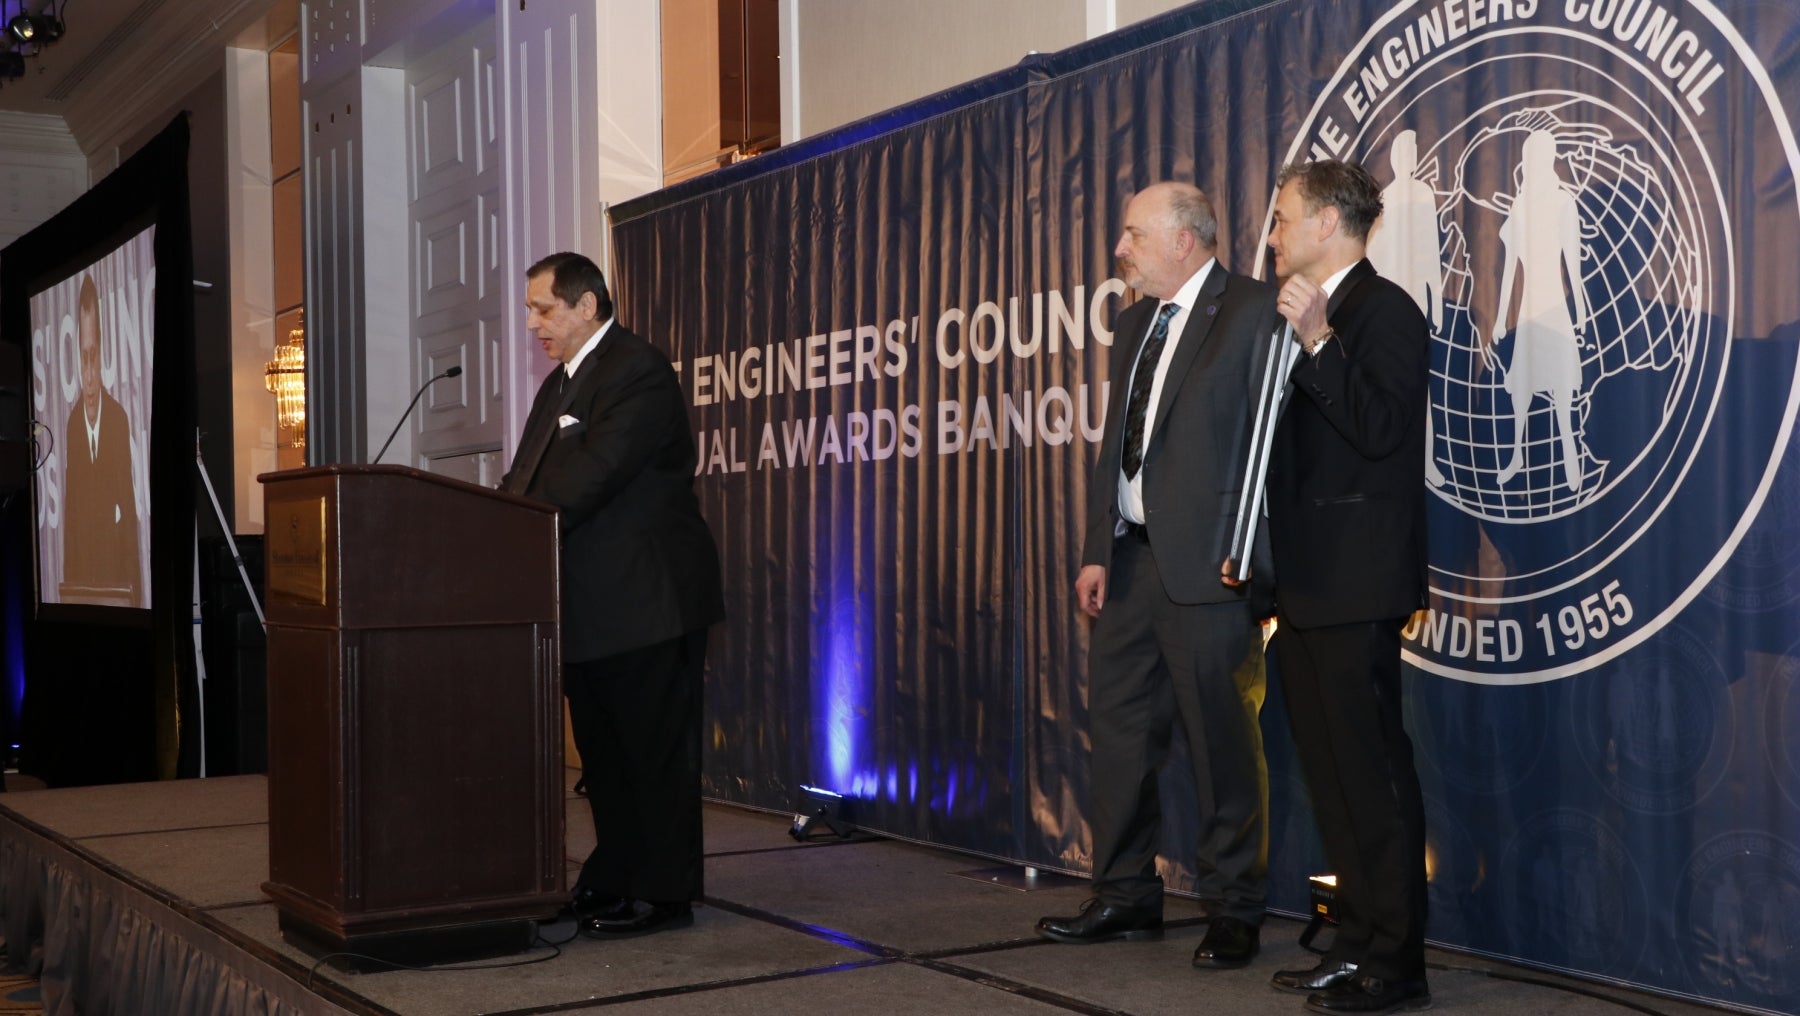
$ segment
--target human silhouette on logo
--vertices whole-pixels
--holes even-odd
[[[1509,462],[1497,473],[1500,486],[1509,483],[1521,470],[1530,404],[1539,392],[1551,400],[1561,446],[1564,481],[1571,491],[1579,491],[1583,479],[1577,438],[1573,426],[1573,404],[1582,382],[1579,333],[1585,329],[1590,313],[1581,273],[1580,213],[1574,192],[1556,175],[1556,137],[1547,130],[1533,130],[1524,142],[1517,191],[1499,235],[1506,251],[1495,324],[1494,344],[1497,349],[1509,336],[1505,327],[1516,279],[1521,281],[1519,310],[1512,330],[1513,350],[1503,383],[1513,402],[1513,444]]]
[[[1393,181],[1381,192],[1383,213],[1372,229],[1366,254],[1381,274],[1398,284],[1411,296],[1425,314],[1434,334],[1441,332],[1444,318],[1443,281],[1436,195],[1430,183],[1418,178],[1417,134],[1411,129],[1398,132],[1390,146],[1390,165],[1394,172]],[[1435,487],[1446,482],[1433,456],[1434,441],[1428,412],[1426,442],[1426,480]]]

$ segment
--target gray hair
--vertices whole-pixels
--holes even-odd
[[[1206,250],[1215,250],[1217,245],[1217,220],[1211,201],[1205,193],[1197,188],[1180,184],[1172,189],[1169,199],[1169,210],[1176,228],[1191,232]]]

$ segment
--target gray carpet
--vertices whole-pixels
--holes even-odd
[[[278,974],[319,988],[346,1010],[419,1016],[571,1012],[721,1014],[817,1011],[837,1014],[970,1013],[1297,1014],[1303,1000],[1268,987],[1272,971],[1313,961],[1296,943],[1301,924],[1277,916],[1265,926],[1263,954],[1247,970],[1199,971],[1188,961],[1204,930],[1193,902],[1170,897],[1166,917],[1176,923],[1162,942],[1075,947],[1042,942],[1031,931],[1037,916],[1075,911],[1087,893],[1080,883],[1060,878],[1028,892],[961,875],[993,863],[925,846],[877,839],[799,844],[786,835],[789,818],[714,804],[706,808],[708,902],[697,909],[694,927],[617,943],[574,938],[572,922],[543,926],[541,946],[516,957],[455,967],[354,974],[316,965],[314,958],[284,941],[259,887],[268,867],[263,778],[233,778],[4,794],[0,805],[166,899],[168,905],[245,947]],[[1436,1011],[1505,1014],[1699,1014],[1716,1009],[1434,950],[1431,977]],[[571,796],[568,810],[570,871],[592,842],[585,802]]]

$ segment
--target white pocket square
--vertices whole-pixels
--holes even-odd
[[[559,415],[558,424],[559,428],[566,428],[580,422],[578,419],[568,414]]]

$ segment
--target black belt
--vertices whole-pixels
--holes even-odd
[[[1147,544],[1150,542],[1147,527],[1141,524],[1126,521],[1124,536],[1132,538],[1141,543]]]

